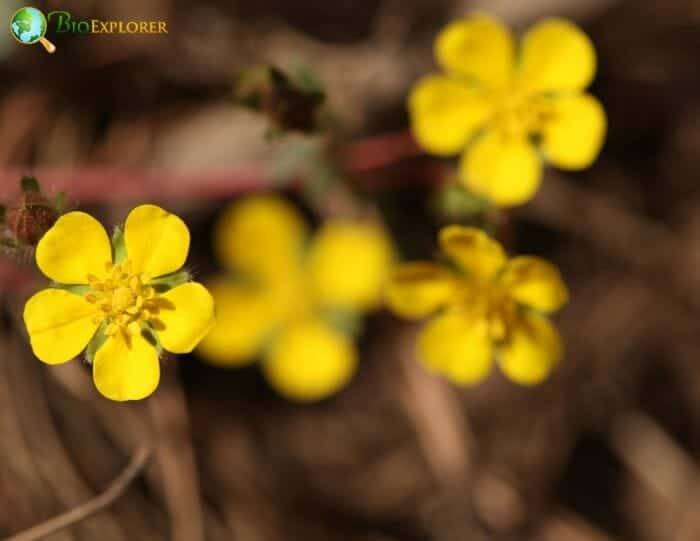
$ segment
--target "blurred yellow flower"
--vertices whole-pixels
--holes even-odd
[[[251,363],[261,356],[263,373],[274,388],[289,399],[303,402],[322,399],[340,390],[352,378],[358,360],[350,330],[342,325],[354,323],[360,315],[376,307],[380,302],[394,259],[393,247],[386,233],[376,224],[333,219],[325,224],[309,240],[304,219],[292,205],[281,198],[270,195],[247,197],[226,210],[216,228],[215,248],[224,266],[234,276],[214,278],[209,285],[217,304],[217,323],[198,348],[198,352],[206,361],[219,366],[240,366]]]
[[[90,215],[80,212],[71,212],[61,217],[39,242],[36,252],[36,261],[41,271],[54,282],[51,288],[39,292],[27,301],[24,311],[24,319],[35,355],[46,364],[57,364],[69,361],[86,349],[93,368],[93,376],[97,388],[105,397],[119,401],[143,399],[157,388],[160,374],[159,348],[175,353],[191,352],[214,323],[214,299],[203,285],[189,281],[189,274],[180,271],[188,255],[190,238],[188,228],[180,218],[156,206],[144,205],[133,209],[126,221],[123,233],[118,229],[112,243],[103,227]]]
[[[282,330],[263,363],[263,371],[271,385],[288,398],[299,401],[315,400],[326,396],[345,386],[354,374],[357,362],[357,354],[351,338],[334,330],[325,323],[317,319],[309,319],[291,323]]]
[[[596,159],[602,145],[606,129],[606,116],[600,102],[584,91],[593,79],[596,69],[595,51],[588,37],[574,23],[558,18],[544,19],[526,32],[517,50],[513,37],[499,21],[487,15],[480,14],[448,25],[438,36],[435,43],[435,56],[446,74],[431,74],[421,79],[412,90],[408,102],[413,133],[421,146],[431,153],[447,156],[462,152],[459,176],[466,186],[502,207],[523,204],[537,192],[541,177],[541,160],[538,149],[545,160],[562,169],[575,170],[586,168]]]
[[[227,209],[220,218],[214,230],[214,247],[216,255],[223,266],[251,276],[275,276],[300,258],[308,233],[308,229],[304,220],[295,208],[282,199],[271,196],[258,196],[247,198]]]
[[[333,307],[338,307],[351,311],[361,312],[373,309],[380,303],[388,272],[393,262],[393,249],[388,237],[373,224],[337,220],[324,225],[313,239],[308,256],[309,280],[315,297],[320,304]]]
[[[417,351],[420,358],[428,367],[458,383],[467,385],[476,383],[489,374],[494,356],[505,375],[514,381],[527,386],[544,380],[562,356],[561,339],[546,315],[561,308],[568,301],[568,292],[556,267],[538,257],[520,256],[508,260],[501,246],[479,229],[459,226],[449,226],[441,230],[439,238],[441,248],[453,265],[449,266],[426,262],[410,262],[397,267],[387,288],[387,301],[392,311],[406,318],[420,319],[436,314],[422,329],[418,338]]]

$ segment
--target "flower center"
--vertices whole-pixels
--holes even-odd
[[[492,98],[492,113],[489,122],[492,129],[506,137],[524,137],[541,134],[545,124],[550,121],[554,113],[548,99],[540,95],[525,92],[514,87],[510,87],[496,93]]]
[[[95,323],[101,323],[107,320],[106,335],[111,336],[119,332],[126,332],[126,328],[132,323],[149,321],[156,311],[154,289],[149,285],[150,277],[144,273],[133,273],[131,261],[127,260],[120,264],[106,263],[107,272],[105,278],[101,279],[91,274],[87,278],[91,290],[85,295],[86,301],[99,307],[99,312],[95,317]]]
[[[488,321],[490,334],[493,340],[498,341],[502,341],[507,338],[515,312],[515,305],[509,295],[497,284],[493,284],[489,289],[488,296],[488,306],[486,316]]]
[[[459,305],[478,318],[487,321],[490,338],[498,343],[507,339],[515,316],[516,306],[508,294],[497,282],[491,283],[481,283],[475,284],[470,281],[464,281],[459,301]]]

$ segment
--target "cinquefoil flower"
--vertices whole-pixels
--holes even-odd
[[[539,257],[519,256],[508,260],[501,246],[479,229],[449,225],[441,231],[439,237],[442,250],[451,262],[451,266],[425,262],[412,262],[398,266],[387,289],[387,299],[390,309],[403,317],[419,319],[435,315],[421,330],[417,343],[418,357],[431,369],[460,384],[474,384],[488,375],[495,357],[506,376],[519,383],[527,385],[537,383],[544,379],[558,362],[562,354],[561,339],[546,315],[561,308],[567,302],[568,293],[557,268]]]
[[[353,341],[360,315],[378,306],[393,263],[393,249],[390,240],[377,224],[334,219],[325,224],[310,239],[306,223],[294,207],[281,198],[263,195],[249,197],[233,205],[222,217],[215,231],[215,248],[222,263],[234,275],[216,277],[208,284],[218,305],[217,323],[197,349],[204,360],[219,366],[242,366],[262,357],[262,370],[269,383],[285,397],[302,402],[320,400],[340,390],[353,376],[357,363],[357,353]]]
[[[445,74],[426,75],[413,88],[408,101],[413,133],[421,146],[431,153],[447,157],[461,152],[460,177],[468,188],[489,198],[497,205],[508,206],[524,203],[536,193],[541,179],[542,158],[563,170],[576,170],[588,167],[598,155],[607,128],[604,109],[596,99],[584,91],[593,79],[596,69],[595,51],[588,37],[573,23],[559,18],[544,19],[526,32],[517,48],[509,31],[498,21],[486,15],[476,15],[447,26],[435,40],[435,55]]]
[[[36,252],[36,261],[40,270],[54,282],[51,287],[36,294],[25,304],[24,319],[35,355],[46,364],[66,363],[85,350],[92,367],[96,387],[105,397],[119,401],[142,399],[156,390],[160,377],[159,356],[161,348],[173,353],[188,353],[194,348],[214,323],[214,306],[212,297],[203,285],[189,281],[187,272],[178,273],[188,256],[190,237],[188,228],[180,218],[156,206],[143,204],[129,214],[123,230],[116,229],[112,242],[99,222],[84,212],[71,212],[61,217],[39,242]]]

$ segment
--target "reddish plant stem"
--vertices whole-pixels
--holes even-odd
[[[12,168],[0,169],[0,201],[9,200],[17,195],[17,180],[27,173],[39,178],[46,193],[50,194],[65,191],[70,201],[81,204],[173,199],[220,199],[269,188],[275,181],[271,171],[263,165],[253,165],[229,170],[182,171],[105,167],[90,167],[74,169],[60,168]],[[423,154],[408,131],[399,133],[369,137],[343,146],[339,154],[340,163],[345,172],[358,174],[367,173],[388,167],[408,158],[419,156]],[[15,290],[28,282],[28,275],[16,266],[0,260],[0,290]],[[444,168],[429,168],[430,177],[441,178]],[[382,181],[382,176],[372,176],[371,181],[375,184]],[[390,178],[388,184],[394,183]]]
[[[230,196],[263,188],[269,185],[271,178],[262,167],[247,167],[234,170],[196,171],[188,172],[153,169],[139,169],[104,167],[91,167],[78,169],[28,168],[0,169],[0,199],[8,199],[16,194],[17,179],[26,174],[31,174],[39,179],[48,194],[65,191],[70,200],[82,203],[100,203],[124,201],[141,201],[151,199],[210,199]]]
[[[60,168],[8,168],[0,170],[0,201],[16,195],[17,181],[22,175],[31,174],[39,179],[47,193],[66,192],[70,199],[82,203],[101,203],[123,201],[141,201],[149,199],[211,199],[231,197],[242,193],[269,188],[274,179],[270,169],[258,164],[232,169],[193,171],[170,171],[166,169],[147,169],[104,167],[90,167],[74,169]],[[342,168],[351,173],[360,173],[387,167],[408,158],[424,154],[407,131],[401,133],[370,137],[344,146],[339,154]]]

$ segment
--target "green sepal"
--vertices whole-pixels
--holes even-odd
[[[6,206],[2,205],[0,205],[0,224],[2,224],[6,222],[7,214],[7,210]]]
[[[363,319],[361,315],[353,311],[342,308],[327,308],[322,310],[320,316],[323,321],[332,328],[350,337],[356,337],[362,332],[363,326]]]
[[[149,325],[151,324],[147,324],[141,328],[141,333],[142,337],[154,347],[157,351],[159,356],[163,353],[164,350],[161,343],[157,332]]]
[[[85,351],[85,357],[89,364],[92,364],[95,356],[100,347],[105,343],[108,337],[106,334],[107,322],[104,320],[97,330],[95,334],[89,342]]]
[[[317,100],[319,104],[325,100],[326,96],[326,91],[322,81],[318,75],[309,65],[302,63],[298,63],[294,71],[295,73],[295,81],[298,87],[308,94],[313,96]]]
[[[120,264],[126,259],[127,255],[127,251],[125,243],[124,233],[122,227],[116,226],[113,231],[111,242],[112,243],[113,261],[116,264]]]
[[[36,193],[40,192],[40,186],[36,178],[32,176],[23,176],[20,181],[20,185],[22,193]]]
[[[64,284],[52,281],[48,287],[55,289],[60,289],[68,291],[76,295],[80,296],[84,296],[90,291],[91,287],[86,284]]]
[[[192,277],[188,271],[184,270],[180,270],[170,274],[153,279],[149,284],[151,286],[159,293],[163,293],[178,286],[191,281]]]
[[[451,182],[443,188],[437,197],[436,204],[440,213],[450,217],[463,218],[470,218],[485,214],[489,211],[491,205],[488,199],[467,189],[459,182]]]
[[[54,206],[58,214],[61,215],[65,213],[66,207],[66,196],[65,192],[59,192],[56,196],[54,202]]]

